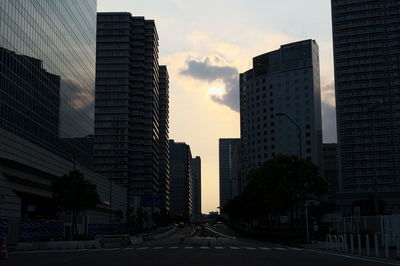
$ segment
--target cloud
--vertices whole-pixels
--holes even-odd
[[[239,112],[239,102],[238,71],[235,67],[229,66],[212,65],[208,57],[204,61],[192,59],[188,60],[186,68],[181,70],[180,74],[191,77],[195,79],[206,81],[210,83],[216,81],[220,81],[224,84],[225,88],[225,93],[221,96],[214,95],[210,95],[211,99],[215,102],[219,104],[227,106],[234,111]],[[217,56],[213,59],[218,63],[221,61]]]

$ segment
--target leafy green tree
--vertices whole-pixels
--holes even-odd
[[[53,197],[58,206],[66,211],[70,211],[72,216],[72,234],[75,238],[77,231],[77,218],[80,213],[90,208],[94,208],[101,201],[96,189],[96,185],[85,179],[83,173],[77,170],[74,170],[65,175],[64,175],[53,180],[52,185],[53,193]]]

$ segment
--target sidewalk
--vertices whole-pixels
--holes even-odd
[[[325,241],[317,241],[316,243],[304,244],[299,245],[304,248],[309,249],[324,251],[335,253],[346,254],[351,255],[362,256],[367,257],[367,253],[367,249],[364,247],[361,248],[361,255],[359,252],[359,248],[355,245],[354,244],[353,251],[352,253],[351,250],[351,246],[347,245],[347,252],[339,251],[328,250],[327,245]],[[370,246],[369,252],[369,256],[368,257],[385,259],[385,250],[383,247],[379,247],[378,252],[378,257],[376,257],[375,248]],[[396,248],[389,248],[389,258],[387,259],[394,260],[400,260],[400,258],[397,258],[397,252]]]

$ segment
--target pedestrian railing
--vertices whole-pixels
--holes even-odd
[[[349,234],[341,235],[327,235],[325,243],[325,249],[329,251],[342,252],[346,253],[349,252],[353,254],[371,256],[380,257],[380,253],[385,258],[394,258],[400,259],[400,236],[396,236],[396,247],[392,249],[389,246],[389,238],[385,233],[384,238],[384,242],[382,246],[379,246],[378,235],[376,234],[373,235],[373,245],[371,246],[369,234],[355,234],[357,235]],[[373,250],[372,255],[371,253],[371,249]]]

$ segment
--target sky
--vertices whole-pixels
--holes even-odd
[[[319,43],[322,103],[323,143],[336,142],[336,125],[331,24],[330,0],[204,0],[200,1],[186,0],[98,0],[97,6],[98,12],[129,12],[134,16],[142,16],[155,21],[159,38],[159,63],[167,65],[170,80],[170,139],[180,142],[185,142],[190,145],[193,157],[200,156],[202,160],[202,213],[216,211],[219,204],[219,171],[218,138],[240,138],[238,74],[252,68],[252,57],[277,49],[283,44],[312,38]]]

